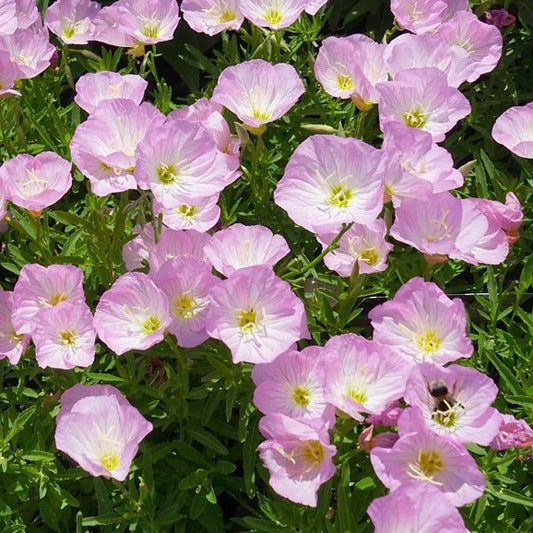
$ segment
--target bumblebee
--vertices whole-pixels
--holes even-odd
[[[428,389],[431,396],[434,400],[434,406],[432,416],[431,417],[441,425],[446,426],[454,425],[457,416],[464,408],[461,402],[458,402],[450,392],[442,379],[437,379],[428,384]]]

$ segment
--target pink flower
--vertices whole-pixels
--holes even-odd
[[[469,9],[468,0],[391,0],[391,10],[394,15],[396,20],[401,27],[415,33],[420,33],[433,32],[445,21],[458,11],[463,11]]]
[[[114,46],[127,47],[131,47],[135,45],[135,37],[125,32],[126,30],[119,21],[120,15],[120,9],[123,4],[122,0],[119,0],[112,5],[103,7],[93,19],[94,29],[93,40]]]
[[[142,263],[148,263],[149,254],[155,245],[155,231],[152,224],[147,224],[144,226],[135,226],[132,231],[133,235],[137,235],[133,239],[127,242],[123,247],[122,257],[128,271],[131,271],[143,268],[144,264]]]
[[[320,348],[311,347],[299,352],[291,349],[279,356],[273,362],[255,365],[251,375],[256,387],[254,394],[254,403],[259,410],[265,414],[280,413],[294,419],[306,421],[315,420],[331,428],[335,423],[335,414],[333,406],[328,403],[325,397],[323,386],[323,369],[319,367],[320,355]]]
[[[1,224],[7,214],[7,203],[6,205],[7,200],[5,188],[5,186],[2,181],[2,179],[0,176],[0,222]]]
[[[511,415],[501,414],[501,421],[498,432],[494,439],[490,442],[489,446],[497,450],[505,450],[511,447],[518,448],[533,446],[533,431],[524,420],[517,419]]]
[[[413,34],[405,33],[392,40],[387,46],[385,52],[385,60],[389,71],[393,78],[401,71],[416,68],[435,67],[446,74],[448,85],[452,87],[458,87],[471,75],[475,68],[467,52],[459,47],[451,46],[433,34]]]
[[[485,11],[485,19],[486,23],[496,26],[498,28],[503,28],[511,25],[516,22],[516,17],[508,12],[504,9],[494,9]]]
[[[307,6],[310,0],[284,0],[281,2],[278,0],[240,0],[241,11],[245,17],[257,26],[275,29],[285,28],[294,23]]]
[[[102,295],[95,311],[94,326],[100,339],[117,355],[121,355],[130,350],[145,350],[163,340],[164,332],[171,322],[169,301],[166,296],[147,275],[140,273],[127,273],[118,278],[109,290]]]
[[[221,74],[214,90],[212,100],[221,104],[237,115],[239,119],[252,128],[257,128],[264,124],[277,120],[291,109],[305,90],[303,84],[296,71],[291,65],[281,63],[274,65],[260,59],[243,62],[237,65],[226,68]]]
[[[208,197],[196,198],[184,198],[183,203],[177,205],[171,208],[166,208],[154,199],[153,204],[154,213],[156,216],[161,214],[165,225],[174,230],[195,230],[200,232],[204,232],[210,229],[218,222],[220,215],[220,209],[217,205],[219,194]]]
[[[18,29],[11,35],[0,37],[0,50],[8,52],[10,59],[15,70],[15,77],[22,79],[32,78],[38,75],[50,66],[52,57],[56,49],[49,41],[48,31],[43,27],[36,26],[36,27],[25,29]]]
[[[11,0],[0,0],[0,35],[9,35],[15,32],[17,28],[16,8],[15,3]]]
[[[438,488],[428,484],[424,485],[415,481],[408,481],[386,496],[373,500],[367,511],[375,527],[374,533],[403,533],[407,531],[412,531],[418,533],[468,533],[460,514],[454,505],[442,496]]]
[[[149,103],[144,103],[138,106],[132,101],[124,98],[101,102],[85,122],[79,125],[73,135],[70,145],[73,161],[83,174],[90,180],[92,193],[100,196],[137,188],[137,182],[134,177],[136,163],[135,152],[139,143],[145,138],[146,134],[154,129],[164,121],[163,115]]]
[[[425,281],[421,278],[412,278],[399,289],[392,300],[373,308],[368,315],[374,329],[373,339],[400,354],[412,365],[426,361],[442,365],[459,358],[470,357],[473,351],[472,343],[466,334],[466,319],[464,305],[460,299],[450,300],[435,283]]]
[[[183,0],[181,7],[183,13],[183,17],[194,31],[204,33],[212,36],[217,34],[224,30],[236,30],[240,28],[244,20],[244,16],[241,12],[239,0]]]
[[[152,127],[150,133],[139,146],[136,155],[135,177],[141,188],[150,188],[156,200],[166,208],[172,208],[187,202],[188,198],[198,196],[209,196],[219,193],[226,185],[225,179],[228,171],[224,160],[220,158],[212,135],[199,123],[186,120],[171,120],[165,124]]]
[[[394,490],[411,480],[424,484],[423,487],[434,486],[454,505],[458,507],[472,502],[481,496],[485,487],[485,478],[474,461],[462,444],[456,442],[449,438],[438,435],[420,426],[419,431],[402,436],[391,448],[374,447],[370,454],[371,461],[377,476],[387,488]]]
[[[502,54],[503,40],[500,30],[494,26],[481,22],[474,13],[463,11],[456,13],[449,21],[441,25],[435,35],[453,48],[460,48],[466,51],[471,62],[473,72],[466,78],[470,82],[474,82],[483,74],[490,72],[495,68]]]
[[[324,262],[329,269],[333,270],[343,277],[349,277],[352,273],[356,262],[360,274],[369,274],[383,271],[387,269],[387,256],[393,245],[385,241],[387,230],[385,222],[381,218],[367,225],[355,224],[344,234],[338,243],[338,248],[328,253],[324,258]],[[331,232],[318,235],[318,239],[324,249],[336,238],[337,232]]]
[[[306,7],[305,8],[305,12],[313,16],[317,13],[320,8],[327,3],[328,0],[309,0]]]
[[[405,198],[396,210],[396,219],[389,233],[399,241],[406,243],[429,255],[439,254],[462,260],[472,264],[498,264],[505,260],[509,249],[505,234],[502,229],[487,218],[472,199],[459,199],[446,192],[432,195],[424,200]]]
[[[342,223],[355,222],[359,224],[370,224],[377,218],[383,207],[383,190],[380,152],[362,141],[352,138],[343,138],[331,135],[313,135],[300,144],[290,158],[283,177],[280,181],[274,194],[274,201],[286,211],[295,223],[315,233],[326,233],[330,231],[340,230]]]
[[[15,6],[17,21],[17,27],[20,29],[25,29],[35,24],[40,22],[40,14],[36,4],[36,0],[15,0]],[[12,3],[11,0],[7,0],[8,3]]]
[[[424,198],[431,194],[445,191],[459,187],[463,185],[464,179],[461,173],[453,168],[454,162],[449,152],[433,142],[430,133],[409,127],[399,123],[390,123],[387,128],[382,149],[385,155],[386,166],[385,179],[385,191],[393,200],[394,205],[399,205],[403,197]]]
[[[180,19],[179,12],[179,8],[176,0],[121,0],[118,2],[119,26],[120,30],[140,43],[147,44],[155,44],[160,42],[172,40],[177,26]]]
[[[20,92],[13,89],[14,84],[17,72],[16,68],[11,61],[9,53],[6,51],[0,50],[0,95],[5,95],[9,94],[20,95]]]
[[[327,432],[322,428],[316,428],[302,421],[298,421],[278,413],[273,413],[262,418],[259,423],[260,432],[268,439],[259,445],[259,453],[264,465],[270,472],[270,485],[276,493],[294,502],[314,507],[318,504],[316,493],[320,486],[335,474],[335,467],[331,458],[336,454],[336,447],[330,444]]]
[[[454,365],[444,368],[431,363],[421,363],[414,368],[407,382],[405,397],[406,402],[413,407],[405,410],[400,419],[399,430],[400,434],[409,433],[415,430],[421,423],[436,433],[448,436],[461,442],[488,445],[497,434],[501,419],[500,415],[491,405],[499,391],[493,381],[482,373],[470,368]]]
[[[395,400],[386,406],[384,410],[380,413],[376,415],[371,415],[366,418],[365,422],[371,424],[375,426],[397,426],[398,420],[403,412],[405,410],[399,406],[399,401]]]
[[[53,307],[40,310],[32,319],[31,330],[32,339],[34,343],[37,362],[42,369],[47,367],[65,369],[90,366],[94,362],[95,352],[95,341],[96,333],[93,327],[93,317],[88,306],[82,303],[75,303],[64,301]]]
[[[156,284],[166,295],[170,303],[172,321],[168,327],[169,332],[176,336],[178,345],[189,348],[202,344],[208,337],[205,328],[205,324],[210,304],[209,291],[221,281],[211,273],[211,266],[207,263],[193,257],[178,257],[165,262],[152,279]]]
[[[41,309],[54,307],[61,302],[67,301],[77,304],[85,304],[85,297],[83,289],[83,273],[79,268],[71,265],[52,265],[45,267],[38,264],[27,264],[22,267],[13,291],[13,304],[12,319],[15,330],[18,334],[29,334],[31,330],[31,325],[34,317]]]
[[[452,129],[459,120],[467,116],[471,110],[470,104],[466,98],[458,89],[448,86],[448,82],[445,74],[434,67],[412,69],[398,72],[394,80],[376,84],[381,95],[379,105],[380,124],[382,131],[386,132],[387,126],[391,123],[399,122],[409,127],[425,130],[432,134],[435,143],[444,140],[446,133]]]
[[[242,268],[255,265],[267,265],[272,267],[280,260],[290,252],[287,242],[281,235],[275,235],[267,228],[260,225],[248,226],[237,223],[214,234],[209,242],[204,248],[204,252],[216,270],[226,276]]]
[[[494,125],[492,131],[492,135],[495,141],[504,146],[515,154],[521,157],[531,159],[533,158],[533,101],[523,106],[517,106],[507,109],[503,114],[499,116]]]
[[[94,112],[96,108],[101,102],[116,99],[125,99],[133,101],[137,106],[141,104],[148,82],[139,76],[135,75],[123,75],[113,72],[104,71],[100,72],[83,74],[76,83],[76,94],[74,99],[77,104],[89,114]]]
[[[87,44],[93,37],[94,29],[94,25],[92,21],[101,8],[98,3],[90,0],[57,0],[47,9],[45,17],[45,25],[65,43],[72,44]]]
[[[136,408],[129,403],[119,390],[111,386],[92,385],[92,386],[76,385],[63,393],[61,400],[61,408],[56,420],[55,441],[57,449],[64,452],[81,466],[85,470],[94,476],[110,477],[122,481],[128,476],[132,461],[138,450],[139,443],[153,428],[152,424],[143,417]]]
[[[331,338],[326,344],[322,352],[320,365],[324,378],[325,396],[328,402],[358,421],[365,419],[361,413],[379,414],[393,401],[403,396],[408,372],[408,367],[404,360],[388,348],[354,334],[348,333]]]
[[[175,231],[165,227],[159,239],[149,252],[148,260],[150,267],[150,276],[155,276],[164,263],[173,258],[190,256],[202,260],[206,260],[206,256],[204,252],[204,248],[211,238],[209,234],[199,232],[194,230],[184,231]]]
[[[30,340],[30,336],[16,333],[11,318],[13,307],[13,296],[12,292],[0,290],[0,359],[8,359],[11,364],[17,364],[24,353]]]
[[[0,179],[6,187],[8,198],[17,206],[34,211],[40,211],[54,204],[66,194],[72,185],[71,163],[62,158],[53,152],[43,152],[34,157],[28,154],[21,154],[12,159],[5,162],[0,168]]]
[[[207,332],[212,337],[222,340],[231,350],[234,363],[242,362],[263,363],[272,361],[292,346],[296,341],[308,336],[304,306],[299,298],[294,295],[288,283],[276,277],[271,268],[264,265],[246,267],[237,271],[210,292],[212,303],[206,323]]]

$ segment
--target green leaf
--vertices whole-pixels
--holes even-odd
[[[31,417],[32,417],[36,410],[36,406],[32,406],[24,411],[18,415],[13,424],[13,425],[7,434],[4,440],[6,444],[19,432],[24,429],[25,425]]]
[[[533,498],[525,496],[516,492],[506,489],[502,488],[496,489],[493,487],[487,487],[486,491],[497,498],[506,501],[526,506],[527,507],[533,507]]]

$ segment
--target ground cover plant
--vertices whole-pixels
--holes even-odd
[[[5,532],[335,532],[529,532],[533,530],[532,431],[533,389],[531,213],[533,177],[532,9],[528,1],[406,0],[119,0],[115,2],[0,0],[0,403],[0,531]]]

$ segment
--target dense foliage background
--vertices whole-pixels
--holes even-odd
[[[194,350],[180,348],[170,339],[149,350],[117,357],[98,343],[96,364],[76,371],[42,370],[36,365],[31,348],[16,367],[0,360],[0,532],[29,532],[223,532],[371,532],[366,510],[372,499],[386,492],[373,474],[367,454],[357,449],[358,424],[350,418],[338,425],[331,439],[337,447],[338,474],[322,488],[317,509],[295,505],[273,494],[257,454],[259,414],[251,402],[250,364],[233,365],[227,348],[212,339]],[[363,32],[378,40],[391,38],[393,22],[387,0],[332,0],[314,17],[304,15],[285,32],[273,35],[251,26],[213,38],[193,33],[182,19],[173,42],[148,49],[144,57],[133,58],[122,49],[104,48],[95,43],[86,47],[58,46],[58,63],[36,78],[20,83],[21,97],[0,100],[0,161],[19,154],[52,150],[70,160],[69,140],[84,114],[73,101],[73,83],[82,73],[103,70],[142,74],[150,83],[148,97],[163,113],[211,94],[216,78],[225,67],[253,57],[293,64],[306,84],[306,94],[289,114],[269,126],[261,141],[243,139],[242,162],[243,176],[221,194],[221,228],[236,222],[264,224],[287,238],[293,253],[275,269],[305,302],[314,343],[323,344],[329,337],[346,331],[369,335],[368,309],[388,298],[411,277],[429,274],[420,252],[398,243],[389,257],[389,269],[368,277],[356,300],[347,300],[348,281],[331,272],[320,262],[312,262],[322,250],[313,235],[295,226],[272,200],[272,193],[292,152],[309,134],[326,131],[360,138],[379,147],[380,139],[376,108],[363,115],[350,102],[328,97],[316,81],[311,68],[322,38]],[[472,105],[472,114],[455,128],[443,145],[452,153],[457,167],[470,165],[461,195],[503,200],[507,191],[514,191],[524,206],[525,219],[520,238],[503,265],[473,267],[457,260],[436,266],[430,276],[450,295],[461,295],[467,307],[476,352],[467,364],[487,373],[500,387],[496,408],[533,422],[533,299],[533,257],[530,253],[532,239],[533,165],[496,144],[489,133],[496,117],[509,107],[533,101],[533,7],[528,0],[504,2],[470,2],[478,14],[490,7],[504,7],[517,16],[516,24],[504,30],[504,54],[496,70],[462,89]],[[0,285],[11,290],[24,263],[75,264],[84,270],[87,299],[94,309],[98,296],[125,270],[121,246],[130,239],[132,226],[152,217],[146,193],[134,191],[98,198],[89,192],[89,182],[76,170],[73,190],[38,219],[13,206],[8,230],[0,236]],[[60,393],[77,382],[113,384],[154,424],[155,429],[142,444],[128,480],[124,483],[91,477],[54,448],[53,434]],[[487,490],[481,499],[461,510],[468,528],[474,532],[529,532],[533,530],[533,465],[528,454],[511,451],[499,453],[468,445],[487,478]]]

